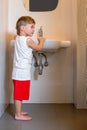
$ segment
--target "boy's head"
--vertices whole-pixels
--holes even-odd
[[[35,24],[35,21],[32,17],[28,16],[21,16],[17,21],[16,26],[17,34],[20,35],[20,27],[22,26],[26,26],[28,24]]]

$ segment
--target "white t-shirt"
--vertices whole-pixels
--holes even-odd
[[[32,57],[32,49],[28,47],[26,41],[28,37],[22,36],[17,36],[15,42],[14,52],[13,67],[12,75],[12,79],[19,80],[30,80],[31,78],[31,71]]]

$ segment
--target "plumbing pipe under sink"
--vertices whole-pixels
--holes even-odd
[[[34,63],[35,68],[38,67],[38,74],[41,75],[42,75],[43,70],[44,66],[47,67],[48,65],[47,57],[44,53],[36,51],[33,51]],[[43,61],[43,56],[44,58],[44,64]]]

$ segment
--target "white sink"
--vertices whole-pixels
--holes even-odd
[[[71,46],[71,41],[64,41],[50,40],[46,40],[44,44],[44,47],[42,51],[47,52],[55,52],[60,48],[66,48]],[[11,46],[14,47],[15,40],[11,40]],[[38,41],[34,41],[37,43],[38,43]]]
[[[50,40],[46,40],[44,44],[44,46],[43,51],[50,52],[56,52],[59,48],[63,48],[70,47],[71,43],[71,41],[64,41]]]
[[[60,41],[54,40],[46,40],[44,44],[43,52],[44,51],[54,52],[57,51],[60,47],[60,43],[61,45]]]
[[[60,41],[60,46],[64,48],[64,47],[67,48],[65,47],[70,47],[71,45],[71,41]]]

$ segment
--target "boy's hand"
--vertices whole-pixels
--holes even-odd
[[[39,37],[37,38],[39,42],[45,42],[45,38],[43,37]]]

